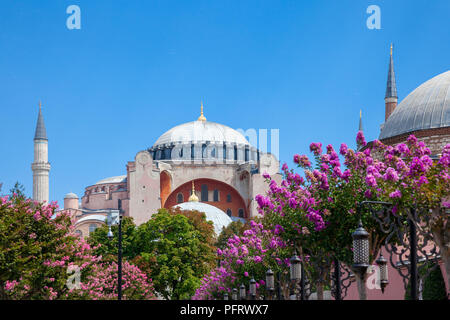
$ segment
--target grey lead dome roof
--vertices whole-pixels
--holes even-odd
[[[422,84],[413,91],[397,106],[384,125],[379,138],[383,139],[414,131],[421,130],[445,127],[450,126],[450,70],[436,76]]]
[[[243,134],[225,125],[209,121],[198,121],[198,120],[179,125],[172,128],[159,137],[153,146],[181,142],[195,142],[200,141],[221,142],[225,142],[249,145],[249,143],[246,139]]]

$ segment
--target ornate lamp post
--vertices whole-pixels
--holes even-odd
[[[246,288],[244,284],[241,284],[241,285],[239,289],[239,295],[241,300],[245,300],[246,296]]]
[[[360,219],[358,227],[352,235],[353,241],[353,268],[358,271],[361,276],[364,275],[369,265],[369,234],[363,227],[361,220]]]
[[[384,295],[384,290],[386,286],[387,286],[389,282],[388,280],[388,276],[387,261],[380,252],[380,256],[376,261],[380,269],[380,284],[382,292]]]
[[[233,288],[232,291],[232,300],[238,300],[238,290],[235,288]]]
[[[274,274],[272,270],[270,268],[266,273],[266,287],[269,294],[268,295],[269,299],[272,299],[273,293],[275,289],[274,282]]]
[[[301,259],[300,259],[295,251],[293,256],[290,259],[290,279],[294,284],[294,291],[295,293],[295,288],[298,280],[302,280],[304,280],[304,276],[301,263]],[[304,300],[304,282],[302,281],[301,286],[301,299]]]
[[[256,282],[254,278],[252,276],[252,278],[250,281],[249,291],[250,290],[251,299],[254,300],[256,299]]]

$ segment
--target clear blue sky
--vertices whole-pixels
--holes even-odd
[[[95,0],[69,1],[20,0],[0,2],[0,182],[4,182],[3,193],[9,190],[17,180],[24,184],[28,196],[32,194],[33,137],[37,118],[38,102],[41,98],[49,140],[50,182],[50,199],[61,201],[66,193],[72,191],[81,196],[85,187],[105,177],[126,174],[126,163],[133,160],[137,152],[151,146],[161,134],[176,125],[198,118],[200,99],[204,100],[206,119],[237,128],[278,128],[280,132],[280,159],[291,166],[294,153],[308,153],[310,142],[320,141],[338,146],[342,141],[353,145],[358,124],[359,110],[363,109],[364,128],[368,141],[378,137],[380,124],[384,121],[384,100],[390,45],[393,41],[398,93],[400,101],[416,87],[428,79],[450,68],[450,1],[298,1],[226,0],[168,1]],[[73,3],[81,7],[81,30],[68,30],[66,8]],[[381,8],[381,30],[368,30],[366,8],[373,3]]]

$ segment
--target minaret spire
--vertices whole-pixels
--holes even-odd
[[[390,60],[389,64],[387,84],[386,88],[385,101],[385,122],[392,113],[397,105],[398,100],[397,93],[395,76],[393,58],[393,46],[391,42],[390,51]]]
[[[39,110],[35,133],[34,140],[34,161],[31,166],[33,173],[33,200],[40,202],[49,202],[49,177],[50,165],[48,161],[48,140],[44,120],[42,113],[42,105],[40,100],[39,102]]]
[[[48,140],[47,138],[45,125],[44,120],[42,113],[42,105],[40,100],[39,102],[39,110],[37,123],[36,127],[34,140]]]
[[[360,108],[359,126],[359,130],[357,131],[363,131],[362,118],[362,111]]]

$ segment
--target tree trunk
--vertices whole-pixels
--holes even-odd
[[[323,284],[324,283],[320,282],[319,283],[318,282],[316,286],[317,292],[317,300],[323,300],[324,296]]]
[[[433,239],[436,244],[440,250],[440,255],[445,267],[447,284],[446,283],[447,294],[450,290],[450,244],[449,223],[447,214],[445,210],[438,207],[432,210],[431,229],[432,234],[433,232]]]
[[[366,277],[367,279],[366,273],[363,274],[365,275],[356,274],[356,278],[358,291],[360,301],[361,300],[367,300]]]
[[[433,237],[437,246],[440,248],[440,252],[441,258],[444,264],[445,270],[446,271],[447,283],[446,287],[447,289],[447,293],[450,289],[450,245],[448,239],[446,239],[446,234],[445,236],[446,231],[444,228],[440,229],[436,228],[432,228],[433,233]]]

